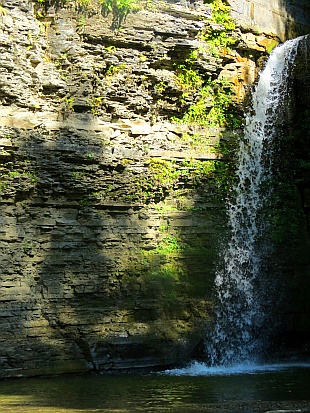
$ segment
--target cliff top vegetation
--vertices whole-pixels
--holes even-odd
[[[143,2],[139,0],[34,0],[36,4],[40,4],[45,7],[46,12],[50,7],[57,9],[67,6],[74,6],[80,13],[97,12],[106,17],[111,12],[113,16],[113,24],[114,28],[119,27],[130,12],[150,7],[152,0],[147,0]],[[211,6],[213,11],[212,16],[213,21],[223,26],[225,30],[233,30],[235,27],[232,19],[229,14],[230,7],[227,4],[225,0],[206,0],[205,2]]]

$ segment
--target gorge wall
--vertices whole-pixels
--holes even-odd
[[[102,15],[98,9],[81,10],[74,5],[58,8],[26,0],[4,0],[0,9],[0,255],[1,264],[0,273],[0,377],[81,371],[167,366],[183,363],[200,353],[204,332],[213,314],[212,288],[219,244],[226,231],[225,201],[233,175],[235,142],[242,133],[242,115],[249,91],[264,60],[281,36],[238,27],[230,30],[234,45],[228,48],[229,39],[214,42],[214,33],[223,34],[224,28],[213,19],[210,6],[199,4],[188,6],[159,2],[137,9],[118,25],[112,15]],[[298,170],[295,179],[304,178],[299,192],[290,190],[296,186],[293,176],[289,194],[281,193],[280,205],[286,196],[287,214],[274,213],[275,225],[271,237],[276,246],[267,265],[270,272],[282,276],[293,290],[281,319],[289,320],[282,329],[284,342],[288,333],[304,335],[308,330],[309,303],[303,291],[309,264],[303,248],[307,249],[309,238],[306,225],[309,185],[307,172]],[[295,83],[300,97],[309,79],[309,72],[300,70]],[[295,115],[293,122],[300,123]]]
[[[307,0],[276,0],[272,1],[266,0],[229,0],[229,4],[232,6],[232,16],[244,26],[252,27],[256,27],[259,31],[276,34],[282,41],[302,35],[309,33],[310,5]]]

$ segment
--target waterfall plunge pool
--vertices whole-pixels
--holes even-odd
[[[170,370],[161,373],[139,374],[71,375],[52,377],[5,380],[0,382],[0,413],[117,413],[152,412],[187,413],[210,412],[218,413],[257,412],[310,412],[310,363],[272,364],[261,366],[242,366],[227,369],[219,368],[207,368],[204,364],[194,363],[187,368]]]

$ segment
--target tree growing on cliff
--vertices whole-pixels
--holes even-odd
[[[136,0],[99,0],[101,7],[101,13],[105,18],[111,12],[113,17],[112,24],[112,29],[119,28],[126,18],[130,11],[137,10],[138,6]]]

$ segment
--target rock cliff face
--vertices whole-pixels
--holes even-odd
[[[276,34],[283,41],[301,35],[309,33],[310,9],[310,3],[306,0],[277,0],[273,1],[265,0],[228,0],[232,8],[232,14],[242,25],[250,27],[256,26],[262,32]]]
[[[212,317],[212,288],[219,240],[225,235],[225,200],[233,168],[233,144],[238,135],[243,102],[268,52],[279,40],[277,36],[236,29],[232,34],[236,43],[232,50],[222,47],[216,49],[200,34],[206,31],[221,32],[208,5],[185,6],[156,2],[129,15],[120,27],[113,27],[113,17],[68,6],[57,10],[26,0],[5,0],[0,9],[0,165],[0,252],[1,256],[0,373],[1,377],[79,371],[91,369],[100,370],[164,366],[186,362],[198,352],[205,328]],[[171,118],[187,119],[198,111],[202,84],[209,91],[203,103],[210,113],[218,113],[204,122],[172,122]],[[220,106],[220,99],[232,89],[231,98]],[[199,88],[192,87],[196,75]],[[299,313],[306,314],[307,308],[298,308]]]

